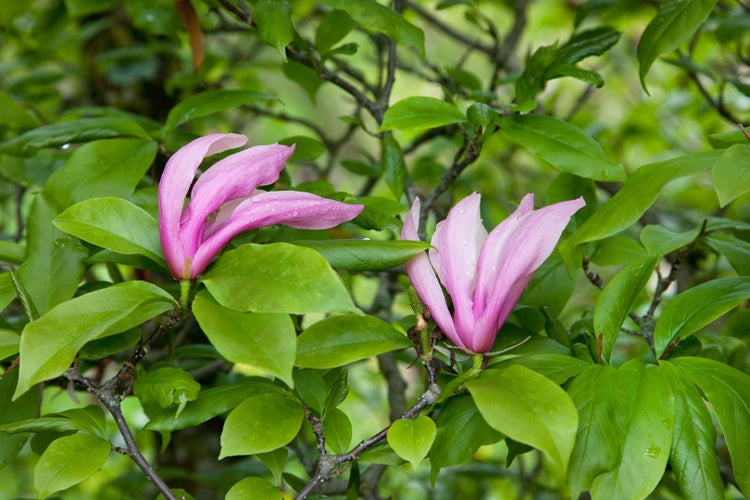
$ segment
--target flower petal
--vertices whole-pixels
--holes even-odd
[[[585,205],[582,198],[558,203],[532,211],[533,198],[527,194],[519,208],[507,219],[490,233],[480,255],[478,271],[478,282],[475,297],[474,310],[477,322],[475,335],[471,349],[475,352],[486,352],[491,348],[498,330],[507,318],[537,269],[550,255],[573,214]]]
[[[180,240],[180,222],[184,203],[198,167],[206,156],[244,145],[248,139],[244,136],[237,134],[212,134],[194,140],[181,148],[170,157],[164,169],[158,189],[159,220],[161,241],[167,263],[174,277],[178,279],[182,278],[184,261],[186,257]]]
[[[203,272],[218,251],[235,236],[244,231],[281,223],[299,229],[327,229],[353,219],[364,209],[363,205],[347,204],[331,200],[309,193],[290,191],[280,191],[278,192],[261,192],[250,197],[238,204],[230,202],[226,210],[220,210],[216,217],[217,221],[210,226],[211,231],[198,248],[192,263],[191,275],[193,279]]]
[[[432,317],[445,335],[458,347],[467,348],[457,333],[445,299],[444,293],[426,254],[422,252],[409,260],[405,265],[407,273],[419,297],[428,308]],[[418,230],[420,207],[420,200],[416,198],[403,224],[401,239],[419,241]]]
[[[480,194],[473,193],[456,204],[450,211],[445,220],[438,224],[432,239],[432,244],[435,249],[429,252],[430,260],[437,271],[440,281],[449,293],[453,302],[455,327],[464,344],[469,346],[475,327],[475,320],[473,310],[473,297],[477,274],[477,263],[482,246],[487,236],[487,232],[483,226],[480,215]]]
[[[253,147],[231,155],[221,160],[208,169],[199,178],[193,187],[190,200],[183,216],[182,237],[186,254],[190,255],[196,251],[202,240],[206,219],[227,201],[250,196],[257,186],[275,182],[288,159],[294,151],[294,147],[274,144]]]

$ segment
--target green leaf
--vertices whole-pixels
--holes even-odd
[[[30,110],[20,104],[10,95],[4,92],[0,92],[0,108],[3,112],[0,116],[0,125],[6,126],[12,129],[21,129],[35,127],[39,126],[39,120]]]
[[[123,118],[111,117],[85,118],[41,126],[0,143],[0,153],[18,156],[29,156],[44,148],[54,148],[73,143],[88,142],[93,140],[120,137],[134,137],[144,139],[148,139],[146,132],[135,122]]]
[[[135,382],[133,390],[134,394],[144,404],[154,403],[163,409],[174,405],[178,405],[176,412],[177,416],[183,411],[187,403],[196,399],[201,387],[189,373],[179,367],[164,366],[147,372],[139,376]]]
[[[0,425],[29,419],[36,420],[39,401],[39,394],[31,392],[14,401],[10,400],[17,383],[18,370],[7,370],[0,379]],[[13,462],[30,436],[26,433],[20,434],[12,434],[0,431],[0,471],[8,464]]]
[[[543,376],[523,366],[515,365],[506,368],[485,370],[478,377],[465,383],[477,407],[487,423],[496,430],[519,442],[532,446],[544,452],[564,473],[567,469],[570,455],[574,445],[575,431],[578,425],[578,415],[571,399],[560,387]]]
[[[412,257],[429,248],[429,244],[423,242],[399,240],[395,241],[360,240],[298,240],[291,243],[311,248],[320,253],[332,267],[349,271],[373,271],[389,269],[405,262]]]
[[[319,141],[309,137],[300,135],[296,135],[279,139],[277,143],[289,146],[296,146],[293,154],[288,161],[313,161],[322,155],[326,152],[326,146]]]
[[[278,50],[284,62],[286,62],[286,57],[285,48],[287,44],[294,40],[294,27],[291,20],[291,5],[285,0],[261,0],[257,2],[253,11],[253,20],[258,28],[258,36],[262,41]]]
[[[408,419],[400,419],[393,422],[387,433],[387,440],[392,449],[402,458],[408,461],[415,467],[422,461],[429,451],[434,441],[437,429],[433,420],[426,416],[420,416],[412,420]]]
[[[323,431],[326,439],[324,444],[334,453],[340,454],[348,451],[351,444],[352,434],[352,426],[351,422],[345,413],[336,408],[332,408],[327,413],[323,422]]]
[[[677,49],[681,44],[689,39],[697,31],[713,10],[716,0],[682,0],[665,3],[659,13],[650,22],[641,36],[638,44],[637,55],[639,62],[639,74],[642,86],[647,91],[645,80],[647,73],[658,56]]]
[[[39,494],[39,498],[45,498],[58,491],[66,489],[88,478],[103,467],[110,453],[110,446],[109,442],[87,433],[79,433],[62,437],[53,441],[41,456],[34,471],[34,486]]]
[[[675,408],[675,425],[669,462],[676,477],[684,498],[724,498],[724,489],[715,448],[716,440],[716,433],[711,415],[697,388],[670,362],[660,363],[660,369],[666,373],[674,396]]]
[[[249,378],[230,385],[215,387],[201,391],[195,400],[188,403],[180,414],[176,416],[173,409],[168,409],[153,416],[145,428],[157,431],[164,432],[172,431],[196,426],[208,420],[224,413],[237,406],[250,396],[271,393],[277,393],[281,390],[269,380],[258,378]]]
[[[158,223],[149,213],[136,205],[121,198],[108,197],[106,198],[94,198],[77,203],[66,210],[55,219],[54,223],[60,230],[93,244],[126,255],[142,255],[156,263],[165,266],[159,235]]]
[[[610,280],[602,291],[597,301],[594,313],[594,331],[597,338],[602,337],[601,346],[601,354],[603,359],[609,361],[610,357],[623,322],[637,303],[638,299],[649,280],[660,257],[658,255],[649,257],[644,260],[632,263],[625,267]]]
[[[84,262],[87,252],[79,242],[57,230],[53,225],[54,211],[43,195],[38,195],[33,202],[27,223],[27,241],[25,262],[18,268],[18,277],[38,313],[43,314],[56,305],[72,297],[77,289],[84,275]]]
[[[106,11],[118,4],[118,0],[65,0],[65,6],[68,14],[73,17],[78,17]]]
[[[712,171],[712,177],[714,185],[719,201],[720,206],[724,207],[733,201],[738,197],[750,192],[750,145],[744,144],[737,144],[728,147],[723,153],[716,163]]]
[[[568,355],[545,353],[547,354],[534,354],[522,355],[503,360],[497,363],[492,363],[488,366],[495,368],[502,367],[508,365],[520,365],[530,369],[542,375],[557,384],[562,385],[570,379],[577,376],[581,372],[591,366],[591,363]],[[510,354],[512,357],[512,350]]]
[[[251,396],[238,406],[227,416],[221,436],[221,450],[219,458],[240,455],[249,455],[271,451],[284,446],[294,438],[301,427],[304,416],[301,406],[295,401],[281,394],[273,393]]]
[[[502,117],[498,120],[502,131],[533,154],[546,161],[561,171],[571,173],[581,177],[604,181],[625,181],[626,175],[622,165],[612,162],[606,155],[600,144],[573,125],[550,116],[528,114]]]
[[[191,95],[172,108],[169,113],[162,131],[164,135],[179,126],[193,119],[217,113],[244,105],[249,103],[271,101],[277,99],[272,95],[259,92],[235,89],[220,89],[207,91]]]
[[[643,166],[636,170],[613,197],[605,203],[566,240],[559,247],[567,262],[571,258],[573,249],[576,245],[605,238],[621,231],[633,225],[654,202],[664,186],[672,180],[706,171],[711,168],[722,152],[711,151],[706,153],[693,154]]]
[[[242,363],[279,378],[289,386],[293,386],[292,373],[295,357],[297,339],[293,323],[287,314],[275,313],[250,313],[233,311],[220,305],[206,291],[199,291],[193,302],[192,309],[199,324],[211,343],[224,358],[233,363]]]
[[[400,200],[405,190],[406,182],[406,166],[401,148],[397,140],[391,134],[386,133],[381,140],[381,165],[386,183],[397,200]]]
[[[45,190],[58,209],[62,210],[75,203],[86,199],[110,196],[125,198],[130,196],[151,165],[156,155],[157,147],[156,142],[140,139],[107,139],[84,144],[73,152],[62,168],[53,172],[46,183]]]
[[[699,226],[692,230],[678,233],[673,232],[660,225],[647,225],[641,230],[640,239],[649,254],[658,255],[666,255],[680,248],[686,247],[691,243],[700,235],[701,227]]]
[[[611,27],[603,26],[575,33],[569,40],[559,47],[557,57],[556,64],[563,62],[570,64],[576,63],[588,57],[601,55],[612,47],[619,41],[620,33]]]
[[[282,485],[282,476],[287,462],[289,450],[285,448],[280,448],[270,452],[258,454],[257,457],[269,470],[274,476],[276,484]]]
[[[22,337],[12,330],[0,329],[0,360],[2,360],[19,352],[20,338]]]
[[[128,281],[86,294],[62,303],[52,309],[37,320],[27,324],[22,333],[20,348],[20,376],[14,399],[16,399],[36,383],[61,375],[71,364],[77,351],[88,341],[125,331],[177,306],[173,298],[159,287],[143,281]]]
[[[684,339],[750,298],[750,277],[731,277],[715,279],[688,289],[671,299],[665,306],[661,315],[657,320],[654,331],[654,350],[658,358],[675,338]]]
[[[264,245],[247,244],[224,253],[218,261],[201,279],[213,297],[223,306],[238,311],[300,314],[335,311],[353,311],[355,307],[339,277],[330,267],[323,257],[313,250],[285,243],[276,243]]]
[[[750,420],[750,376],[715,360],[693,357],[680,357],[668,362],[681,369],[686,376],[701,389],[710,403],[723,432],[730,455],[735,479],[745,496],[750,493],[750,449],[747,445],[750,440],[750,428],[747,424]]]
[[[379,131],[392,130],[416,130],[434,128],[455,123],[466,122],[466,116],[453,104],[436,98],[419,96],[412,96],[401,100],[395,103],[385,112],[381,126]]]
[[[323,369],[336,367],[387,352],[411,346],[411,342],[405,336],[383,321],[372,316],[362,316],[347,314],[324,319],[308,327],[297,339],[297,355],[295,364],[298,366]]]
[[[83,408],[77,408],[57,413],[52,413],[39,417],[7,423],[0,425],[0,431],[10,434],[53,431],[58,432],[84,431],[104,438],[106,434],[103,410],[99,407],[94,405]]]
[[[718,253],[726,258],[727,260],[737,273],[743,276],[750,276],[750,243],[744,240],[729,236],[721,235],[715,235],[705,239],[706,243]]]
[[[332,10],[323,18],[318,27],[315,34],[315,45],[318,51],[321,55],[325,55],[350,32],[356,27],[356,23],[352,19],[347,13],[341,10]]]
[[[469,395],[459,395],[449,399],[442,408],[437,418],[437,432],[429,455],[431,467],[431,481],[434,485],[436,477],[442,467],[464,463],[474,455],[480,446],[498,442],[503,436],[487,424]]]
[[[237,483],[226,493],[225,500],[243,500],[251,498],[258,500],[283,500],[284,494],[275,486],[269,482],[259,477],[247,477]]]
[[[359,0],[355,2],[348,0],[321,0],[320,3],[345,12],[362,28],[369,31],[377,31],[383,33],[399,45],[410,46],[418,49],[423,57],[425,37],[423,31],[409,22],[396,12],[374,0]]]

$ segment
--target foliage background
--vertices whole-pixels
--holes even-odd
[[[731,292],[717,279],[748,275],[748,175],[750,152],[738,124],[748,124],[750,111],[750,7],[739,1],[410,1],[380,2],[400,13],[381,30],[350,20],[356,15],[340,1],[290,1],[82,0],[0,1],[0,138],[0,255],[44,311],[78,293],[112,282],[145,279],[178,296],[177,284],[161,269],[106,256],[94,264],[94,245],[47,234],[51,245],[71,245],[64,252],[33,261],[31,228],[45,224],[74,202],[104,194],[125,198],[154,214],[155,186],[166,157],[194,136],[214,132],[246,133],[253,144],[297,143],[297,151],[281,179],[285,185],[326,195],[368,197],[369,218],[324,234],[275,227],[239,237],[234,244],[337,238],[397,239],[399,218],[415,195],[432,200],[427,234],[457,200],[474,191],[482,193],[484,226],[495,227],[528,191],[537,194],[537,206],[584,194],[590,204],[570,227],[575,231],[642,166],[681,157],[712,164],[696,173],[646,181],[610,219],[600,221],[601,235],[572,241],[547,269],[531,286],[501,337],[501,346],[523,338],[524,330],[548,338],[559,320],[571,358],[596,358],[595,310],[602,294],[592,282],[609,283],[624,266],[649,259],[641,228],[654,223],[671,232],[659,235],[664,251],[645,273],[629,275],[634,286],[610,299],[624,311],[626,331],[648,331],[636,318],[655,320],[663,309],[650,310],[655,295],[665,301],[700,284],[713,283],[718,287],[696,303],[703,321],[680,346],[683,354],[714,360],[738,370],[729,372],[740,384],[738,429],[748,428],[750,354],[745,303],[750,285],[741,280]],[[403,498],[539,498],[570,495],[564,475],[539,453],[514,442],[487,438],[488,444],[439,474],[433,489],[427,460],[415,469],[390,453],[377,488],[362,487],[361,495]],[[213,419],[170,435],[144,430],[137,433],[138,444],[168,482],[199,498],[217,498],[246,476],[260,476],[276,485],[282,481],[273,454],[219,459],[222,419]],[[410,349],[348,365],[348,394],[339,407],[352,423],[351,444],[371,436],[402,414],[422,391],[424,374]],[[189,371],[205,390],[257,373],[257,367],[235,366],[214,352],[194,321],[189,318],[138,365],[143,373],[167,364]],[[409,285],[400,266],[386,271],[342,272],[356,303],[367,313],[408,330],[414,321],[406,293]],[[152,485],[128,457],[113,452],[100,472],[58,496],[62,498],[115,498],[156,495]],[[126,147],[97,157],[113,171],[81,187],[54,175],[75,152],[98,139],[133,136],[127,124],[137,123],[154,146],[135,152]],[[34,411],[42,415],[95,403],[95,398],[59,380],[0,410],[4,424]],[[63,434],[40,433],[0,469],[1,498],[34,497],[34,467],[49,442]],[[307,422],[289,449],[284,490],[298,489],[315,460],[315,437]],[[30,318],[7,271],[0,282],[3,329],[19,334]],[[591,163],[544,140],[561,132],[560,123],[570,124],[602,146]],[[611,365],[655,357],[642,335],[616,335]],[[626,497],[697,498],[710,489],[686,491],[670,470],[644,495],[631,490]],[[416,95],[449,102],[454,113],[431,102],[417,122],[387,126],[389,105],[394,122],[412,112],[393,105]],[[678,4],[688,13],[653,44],[641,44],[647,25]],[[91,366],[94,379],[107,380],[129,357],[137,338]],[[128,422],[139,431],[153,414],[134,396],[121,403]],[[513,132],[512,119],[517,114],[557,118],[550,130],[530,129]],[[727,469],[726,446],[718,441],[722,493],[731,499],[742,496]],[[85,118],[120,118],[122,129],[84,125]],[[557,50],[579,34],[588,33],[565,62]],[[30,208],[43,190],[52,200],[41,215]],[[104,433],[118,446],[123,446],[110,418]],[[655,202],[640,194],[651,182],[659,196]],[[297,329],[312,325],[323,316],[306,315]],[[43,126],[67,123],[77,125],[54,133]],[[699,306],[723,301],[727,306],[704,312]],[[347,10],[351,16],[330,17],[331,7]],[[10,374],[15,351],[1,361]],[[588,276],[578,263],[583,254],[589,259]],[[673,249],[662,242],[682,233]],[[357,465],[342,478],[357,478]],[[662,291],[658,279],[672,277]],[[8,402],[14,387],[4,389]]]

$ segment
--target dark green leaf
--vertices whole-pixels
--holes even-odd
[[[294,364],[297,340],[293,323],[287,314],[271,313],[250,313],[233,311],[220,305],[206,291],[199,291],[193,302],[192,309],[199,324],[211,343],[224,358],[232,362],[245,364],[281,379],[289,386],[293,386],[292,369]]]
[[[202,92],[188,97],[171,109],[168,115],[162,132],[165,134],[182,124],[197,118],[217,113],[251,103],[271,101],[277,99],[272,95],[259,92],[235,89],[222,89]]]
[[[347,13],[341,10],[332,10],[325,16],[316,30],[315,39],[315,44],[318,51],[321,55],[325,55],[354,28],[356,24]]]
[[[660,225],[647,225],[641,230],[640,239],[649,254],[658,255],[666,255],[676,250],[687,246],[699,236],[701,229],[699,226],[690,231],[678,233],[673,232]]]
[[[261,0],[256,3],[253,13],[253,20],[258,28],[258,36],[265,43],[277,49],[286,63],[286,57],[285,48],[287,44],[294,40],[294,27],[291,20],[291,5],[285,0]]]
[[[381,141],[381,146],[382,150],[381,157],[381,165],[386,183],[397,200],[400,200],[404,193],[406,182],[406,166],[401,148],[396,139],[390,134],[385,134]]]
[[[408,347],[412,344],[405,336],[383,321],[372,316],[361,316],[349,314],[329,318],[319,321],[308,328],[298,337],[296,365],[306,367],[323,369],[336,367],[394,350]]]
[[[343,240],[299,240],[292,243],[314,249],[322,255],[332,267],[349,271],[385,270],[403,263],[412,257],[429,248],[429,244],[423,242],[411,241]]]
[[[306,136],[297,136],[286,137],[278,141],[279,144],[290,146],[294,145],[295,149],[293,154],[289,161],[312,161],[323,155],[326,151],[325,145],[316,140]]]
[[[2,360],[17,353],[18,354],[21,337],[15,331],[2,329],[0,332],[0,360]]]
[[[718,235],[705,238],[706,243],[718,253],[726,258],[727,260],[737,273],[744,276],[750,276],[750,243],[731,236]]]
[[[352,426],[351,422],[345,413],[336,408],[332,408],[326,415],[323,424],[323,431],[326,438],[326,446],[334,453],[340,454],[348,451],[351,445],[352,433]]]
[[[246,244],[223,254],[219,261],[203,276],[202,281],[219,304],[237,311],[301,314],[314,312],[351,311],[355,308],[339,277],[320,254],[310,249],[284,243],[276,243],[264,245]]]

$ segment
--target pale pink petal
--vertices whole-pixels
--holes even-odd
[[[166,260],[169,268],[175,278],[179,279],[183,277],[184,260],[191,256],[185,254],[181,243],[180,232],[181,216],[185,199],[192,183],[197,169],[205,157],[213,154],[245,145],[247,137],[237,134],[212,134],[194,140],[181,148],[170,157],[164,169],[158,188],[158,194],[160,237]]]
[[[257,186],[270,184],[276,181],[287,160],[294,153],[294,147],[275,144],[271,145],[256,146],[231,155],[219,161],[208,169],[199,178],[193,187],[190,200],[183,216],[182,235],[184,248],[187,254],[194,253],[200,244],[206,219],[227,201],[251,195]]]
[[[585,205],[582,197],[544,207],[538,210],[524,213],[518,218],[515,213],[509,218],[513,221],[506,225],[501,224],[490,234],[483,249],[478,272],[478,281],[487,283],[488,294],[483,297],[482,303],[476,303],[476,331],[471,348],[475,352],[486,352],[491,348],[498,330],[507,318],[537,269],[550,255],[573,214]]]
[[[223,225],[212,225],[213,232],[205,238],[198,248],[192,263],[191,275],[193,279],[202,273],[219,250],[223,247],[235,236],[244,231],[277,224],[282,224],[301,229],[327,229],[353,219],[364,209],[363,205],[341,203],[309,193],[290,191],[261,192],[250,197],[235,206],[230,204],[230,211],[222,211],[216,216],[221,218]]]
[[[473,298],[479,254],[487,235],[480,216],[480,195],[473,193],[462,200],[453,207],[444,221],[438,224],[432,239],[432,244],[436,249],[429,252],[430,260],[437,271],[441,282],[451,297],[453,302],[455,327],[464,344],[468,346],[476,328],[473,310]]]
[[[467,348],[457,333],[445,299],[444,293],[426,254],[422,252],[410,259],[405,265],[407,273],[419,297],[428,308],[432,317],[443,333],[458,347]],[[420,201],[416,198],[404,222],[401,235],[401,240],[408,240],[419,241],[418,233]]]

